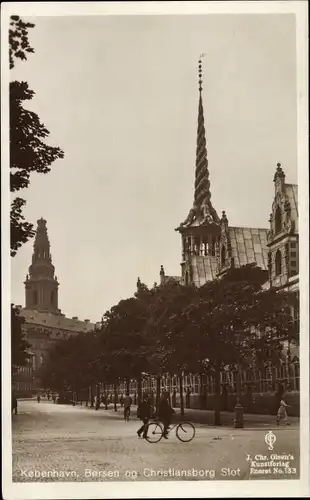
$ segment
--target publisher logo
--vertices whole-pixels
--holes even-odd
[[[274,445],[276,441],[276,437],[274,433],[270,430],[265,436],[265,441],[268,446],[268,450],[272,451],[274,446],[272,445]]]

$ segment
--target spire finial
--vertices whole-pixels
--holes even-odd
[[[282,165],[280,162],[278,162],[276,172],[274,176],[274,183],[278,178],[282,179],[285,179],[285,175],[283,170]]]
[[[202,69],[202,58],[203,58],[205,54],[203,54],[205,53],[201,54],[198,63],[198,75],[199,91],[201,95],[202,89],[203,80]]]

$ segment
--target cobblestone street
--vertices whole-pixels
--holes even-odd
[[[172,480],[253,479],[298,478],[299,430],[297,426],[276,428],[273,422],[269,428],[247,429],[217,428],[196,424],[196,437],[189,443],[180,443],[172,430],[168,440],[162,440],[155,445],[137,437],[136,431],[141,426],[135,416],[126,424],[121,417],[121,409],[116,413],[112,410],[95,410],[87,408],[59,405],[44,401],[39,404],[34,400],[19,401],[19,414],[12,416],[13,448],[13,482],[54,481],[105,481],[144,480]],[[293,456],[285,459],[286,466],[276,468],[265,466],[271,473],[258,473],[263,461],[272,458],[272,454]],[[270,452],[264,439],[267,430],[273,430],[276,436],[274,450]],[[179,477],[178,473],[185,470],[191,471],[191,475]],[[248,458],[250,454],[252,460],[257,460],[256,465]],[[277,462],[281,459],[276,457],[273,461]]]

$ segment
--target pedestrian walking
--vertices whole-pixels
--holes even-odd
[[[17,400],[17,396],[16,398],[15,394],[12,394],[12,413],[14,410],[15,415],[17,415],[17,404],[18,406]]]
[[[132,399],[130,395],[129,394],[125,396],[123,401],[124,405],[124,420],[127,421],[129,420],[130,415],[131,411]]]
[[[37,396],[37,402],[40,403],[41,399],[41,397],[39,393]]]
[[[163,423],[164,427],[164,431],[163,436],[166,439],[168,439],[168,433],[169,427],[171,423],[172,414],[175,413],[169,402],[169,393],[163,393],[163,394],[159,404],[158,412],[157,413],[159,420]]]
[[[148,423],[153,413],[153,408],[147,395],[145,395],[143,400],[138,407],[137,411],[137,415],[139,419],[143,422],[142,426],[138,429],[137,433],[140,438],[142,433],[143,433],[142,438],[146,438],[148,426]]]
[[[280,401],[280,405],[277,413],[277,417],[276,422],[278,427],[280,425],[280,421],[283,420],[286,426],[291,424],[288,421],[288,417],[286,408],[291,406],[287,404],[286,404],[284,400],[283,399]]]

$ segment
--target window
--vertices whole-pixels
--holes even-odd
[[[275,215],[275,232],[276,234],[280,232],[281,232],[282,228],[282,216],[280,207],[279,206],[276,208]]]
[[[38,295],[36,290],[34,290],[33,295],[33,301],[34,305],[36,305],[38,301]]]
[[[277,250],[275,258],[275,275],[278,276],[281,274],[282,268],[282,258],[281,251],[279,250]]]
[[[291,254],[292,255],[290,256],[295,258],[296,256],[296,252],[295,251],[293,252],[292,250]]]
[[[226,249],[224,245],[223,244],[221,251],[221,265],[224,266],[226,261]]]
[[[296,242],[292,242],[290,243],[291,247],[292,248],[296,248]]]
[[[212,238],[211,245],[211,255],[214,256],[215,256],[215,244],[216,246],[215,240],[216,239]]]
[[[291,266],[294,267],[296,267],[296,263],[297,264],[295,260],[292,260],[291,262]]]

